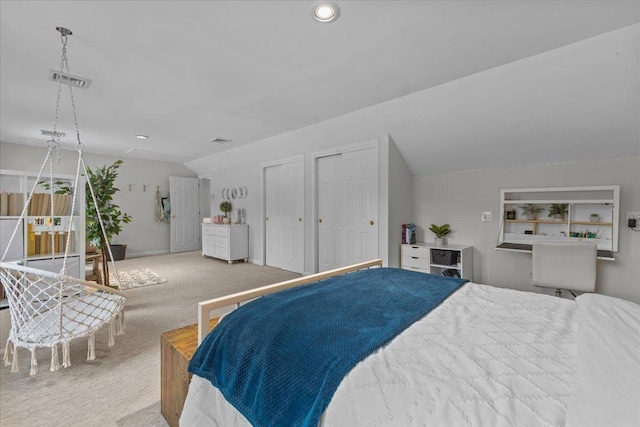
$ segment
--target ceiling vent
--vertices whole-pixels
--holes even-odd
[[[58,82],[72,86],[80,88],[85,89],[89,87],[91,83],[90,79],[74,75],[60,71],[56,70],[50,69],[49,74],[49,78],[51,81]]]
[[[63,132],[56,132],[49,130],[41,130],[41,134],[44,136],[46,136],[60,138],[64,137],[66,134]]]
[[[217,137],[210,139],[210,142],[214,142],[217,143],[222,144],[230,142],[232,142],[232,140],[218,137]]]

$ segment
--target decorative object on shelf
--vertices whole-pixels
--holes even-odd
[[[105,285],[109,287],[109,259],[118,260],[115,256],[111,256],[112,249],[111,240],[123,230],[123,224],[131,222],[132,217],[120,210],[119,206],[113,203],[113,195],[120,191],[115,185],[118,174],[118,169],[122,164],[123,160],[118,160],[109,166],[103,166],[94,170],[88,167],[86,168],[87,182],[87,189],[86,208],[87,213],[86,220],[87,239],[92,245],[97,247],[101,250],[103,258],[103,270],[105,277]]]
[[[60,256],[54,248],[55,240],[51,239],[51,253],[52,265],[57,259],[62,265],[59,273],[5,261],[7,249],[0,260],[0,281],[7,294],[11,319],[11,327],[5,350],[4,363],[11,366],[11,372],[18,372],[18,351],[21,347],[31,352],[31,366],[30,375],[36,375],[37,369],[36,349],[47,348],[51,351],[50,372],[71,365],[70,344],[73,339],[88,337],[88,360],[95,360],[95,331],[109,324],[109,348],[114,344],[114,336],[124,332],[123,312],[126,298],[122,292],[88,281],[68,275],[67,268],[74,222],[82,224],[82,218],[74,218],[77,199],[82,196],[81,175],[82,171],[88,176],[88,170],[85,163],[71,84],[66,83],[69,90],[77,140],[76,148],[78,153],[77,170],[72,186],[71,208],[67,210],[68,224],[64,254]],[[52,137],[47,143],[47,153],[41,168],[22,208],[22,212],[7,246],[9,248],[18,231],[25,222],[36,187],[48,162],[50,173],[50,200],[54,199],[53,184],[53,153],[59,151],[61,133],[56,132],[60,105],[60,96],[64,79],[59,79]],[[61,36],[62,48],[60,72],[69,82],[70,76],[66,47],[67,37],[73,33],[64,27],[55,27]],[[53,237],[57,220],[49,218],[43,222],[52,228],[45,233]],[[95,194],[91,180],[87,178],[87,190],[95,201]],[[81,261],[85,259],[83,250],[78,257]],[[59,358],[59,347],[62,351],[62,364]],[[105,227],[101,224],[103,232]]]
[[[228,224],[229,222],[228,212],[232,211],[232,206],[230,202],[226,201],[222,201],[219,206],[221,212],[222,211],[225,215],[225,216],[223,220],[223,223]]]
[[[560,220],[564,220],[565,216],[568,212],[568,204],[564,203],[555,203],[550,205],[552,206],[549,208],[548,217],[552,217],[552,218]]]
[[[544,211],[544,208],[535,204],[529,203],[527,204],[521,205],[519,206],[523,213],[529,220],[536,220],[539,214],[543,211]]]
[[[244,208],[239,208],[241,209],[237,209],[237,214],[236,216],[237,220],[237,224],[244,224],[246,220],[246,212]]]
[[[514,209],[510,209],[506,210],[506,219],[509,220],[516,220],[517,218],[517,211]]]
[[[444,224],[440,226],[435,224],[431,224],[429,230],[433,232],[436,236],[435,241],[436,246],[442,246],[446,245],[446,238],[452,231],[449,224]]]
[[[590,216],[590,222],[599,222],[600,220],[600,215],[596,213],[592,213]]]
[[[403,224],[402,227],[402,244],[412,244],[416,243],[416,230],[417,228],[415,224],[411,223],[407,224]]]

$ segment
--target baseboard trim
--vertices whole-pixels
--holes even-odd
[[[159,251],[141,252],[131,253],[127,252],[126,254],[126,258],[136,258],[140,257],[157,255],[168,254],[170,253],[170,250],[163,250]]]

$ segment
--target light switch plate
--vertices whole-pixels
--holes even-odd
[[[482,215],[481,220],[484,222],[492,222],[493,220],[493,212],[483,212]]]

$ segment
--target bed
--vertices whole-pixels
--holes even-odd
[[[331,398],[318,419],[307,419],[294,425],[349,426],[409,426],[506,425],[629,426],[640,426],[640,411],[637,403],[640,399],[640,306],[627,301],[595,294],[585,294],[573,300],[488,286],[469,282],[458,285],[429,311],[353,366],[330,394]],[[228,393],[213,386],[211,379],[193,375],[180,421],[181,426],[293,425],[281,419],[273,421],[256,420],[250,410],[247,421],[243,404],[229,404]],[[202,344],[197,353],[223,354],[222,347],[205,347],[213,333],[204,338],[210,310],[302,285],[314,286],[341,278],[355,278],[361,269],[381,266],[381,261],[377,260],[226,297],[199,303]],[[277,397],[289,391],[289,383],[266,387],[266,391]],[[416,283],[428,274],[403,271],[402,281]],[[269,350],[283,365],[277,369],[287,370],[288,362],[283,352]],[[252,305],[265,297],[245,305],[232,313],[252,313]],[[236,329],[221,329],[219,335],[234,335]],[[378,274],[392,274],[394,269],[380,269]],[[216,328],[232,322],[230,314]],[[263,398],[262,392],[253,396],[256,402]],[[254,384],[243,385],[251,394]],[[307,371],[317,371],[312,364]],[[281,397],[281,403],[290,398]]]

